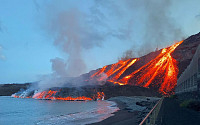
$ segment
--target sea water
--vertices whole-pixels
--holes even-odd
[[[115,102],[107,101],[69,101],[45,100],[41,100],[25,98],[14,98],[7,96],[0,96],[0,125],[82,125],[101,121],[113,115],[112,113],[120,109],[117,107]]]

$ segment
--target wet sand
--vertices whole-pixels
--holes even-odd
[[[143,119],[159,98],[145,97],[126,97],[121,96],[119,97],[115,97],[108,99],[111,101],[115,101],[120,110],[112,114],[114,114],[114,115],[100,122],[89,124],[92,125],[138,125],[141,121]],[[146,106],[142,106],[136,105],[136,102],[143,102],[140,104],[144,104]]]

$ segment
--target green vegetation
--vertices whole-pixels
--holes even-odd
[[[184,100],[181,104],[180,102],[180,107],[185,107],[186,108],[190,103],[194,101],[193,99],[188,99],[190,100]]]
[[[181,104],[180,102],[180,107],[183,107],[197,111],[200,111],[200,101],[195,100],[191,99],[187,100],[184,100]]]
[[[177,99],[177,95],[171,95],[169,98],[173,99]]]

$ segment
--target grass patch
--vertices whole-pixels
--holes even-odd
[[[195,100],[189,99],[191,100],[184,100],[181,104],[180,102],[180,107],[185,107],[186,108],[190,103],[194,101]]]
[[[200,111],[200,101],[196,101],[196,100],[191,99],[189,100],[184,100],[181,104],[180,102],[180,107],[183,107],[191,109],[196,111]]]
[[[177,99],[178,98],[177,95],[172,95],[168,98],[173,99]]]

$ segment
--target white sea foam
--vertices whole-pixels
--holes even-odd
[[[115,102],[109,101],[103,101],[108,104],[104,105],[100,105],[96,108],[92,109],[88,109],[88,110],[84,112],[80,112],[71,114],[61,115],[48,118],[46,118],[35,124],[40,125],[83,125],[92,123],[99,122],[109,117],[114,115],[115,114],[111,114],[119,110],[119,108],[117,107]]]

